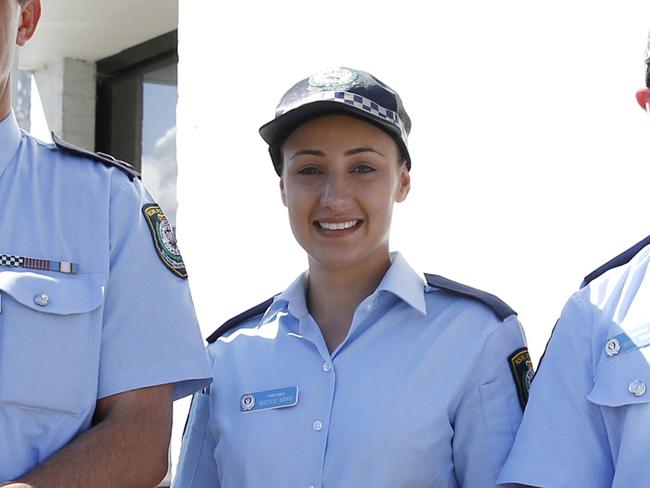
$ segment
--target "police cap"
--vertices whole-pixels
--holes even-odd
[[[291,133],[300,125],[319,116],[335,113],[342,113],[358,117],[379,127],[393,137],[406,161],[407,169],[411,168],[411,162],[407,147],[407,140],[411,127],[411,122],[397,93],[372,75],[363,71],[340,67],[315,74],[295,84],[282,98],[276,110],[275,118],[260,128],[260,135],[269,145],[269,152],[277,174],[281,175],[282,163],[280,147]]]

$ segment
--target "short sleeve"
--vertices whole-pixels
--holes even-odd
[[[187,280],[176,275],[164,264],[156,249],[153,236],[142,211],[143,206],[153,203],[151,197],[138,180],[131,181],[119,171],[113,171],[110,196],[109,235],[110,266],[103,315],[98,394],[99,398],[138,388],[174,383],[174,400],[188,395],[209,383],[210,370],[194,311]]]
[[[172,487],[177,488],[219,488],[220,484],[214,454],[216,443],[209,429],[210,421],[210,393],[200,392],[194,395],[182,443],[180,458],[175,479]]]
[[[512,451],[499,477],[499,482],[549,487],[564,486],[591,488],[603,488],[611,486],[612,466],[604,421],[598,406],[589,402],[587,397],[593,387],[592,328],[591,310],[578,293],[567,303],[550,339],[547,349],[531,387],[529,402]]]
[[[495,488],[497,476],[511,448],[517,428],[521,420],[522,410],[516,383],[517,379],[510,366],[510,358],[517,354],[524,354],[527,358],[525,338],[520,323],[514,315],[497,326],[486,341],[474,369],[475,377],[470,382],[457,410],[454,423],[453,455],[456,478],[460,487],[471,488]]]

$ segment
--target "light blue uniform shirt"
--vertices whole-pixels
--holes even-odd
[[[134,389],[161,384],[175,383],[174,398],[181,398],[207,385],[210,372],[193,309],[187,281],[171,273],[157,256],[151,234],[140,207],[152,200],[138,179],[133,181],[120,169],[69,154],[52,145],[44,145],[18,129],[13,113],[0,122],[0,254],[78,264],[78,274],[14,267],[8,258],[0,256],[0,482],[23,475],[89,428],[97,399]]]
[[[554,331],[530,391],[530,399],[512,452],[500,476],[500,481],[552,488],[630,488],[650,486],[650,403],[650,356],[650,295],[649,264],[650,250],[649,246],[644,248],[628,263],[608,271],[585,286],[568,301]]]
[[[496,476],[508,453],[522,414],[507,358],[526,344],[519,322],[514,314],[502,321],[488,307],[475,300],[427,286],[398,253],[393,255],[393,262],[376,291],[357,307],[347,338],[330,354],[319,328],[308,311],[305,300],[305,275],[299,277],[264,313],[241,324],[208,347],[215,382],[208,392],[195,395],[183,443],[180,464],[174,486],[178,488],[326,487],[331,488],[363,487],[382,488],[496,487]],[[271,396],[262,392],[279,389],[286,392],[298,388],[297,405],[282,408],[241,411],[245,394],[254,394],[262,403]]]

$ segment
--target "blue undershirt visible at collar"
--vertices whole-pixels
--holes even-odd
[[[13,110],[0,123],[0,176],[1,176],[14,158],[22,139],[22,135],[14,114]]]

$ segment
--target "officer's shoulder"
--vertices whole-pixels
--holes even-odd
[[[617,256],[597,268],[586,276],[581,284],[581,288],[585,287],[595,280],[612,270],[622,267],[633,261],[636,256],[640,254],[642,250],[650,245],[650,236],[648,236]]]
[[[117,168],[128,176],[132,180],[141,176],[139,172],[129,163],[119,160],[110,155],[98,152],[93,152],[83,148],[64,141],[52,133],[52,138],[55,148],[69,156],[81,158],[90,162],[103,164],[104,166]]]
[[[434,289],[442,290],[445,293],[450,294],[459,298],[469,300],[480,304],[488,309],[498,318],[502,321],[511,316],[516,315],[516,312],[507,304],[496,296],[487,292],[449,279],[438,275],[425,273],[425,278],[428,286]]]
[[[231,318],[225,322],[219,327],[206,339],[209,345],[216,342],[219,338],[248,321],[257,317],[261,317],[271,305],[276,297],[272,297],[262,302]]]

